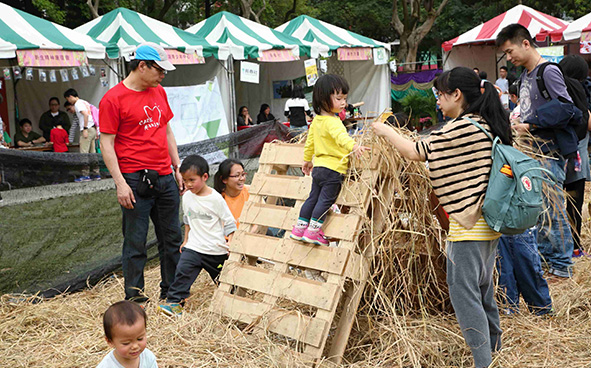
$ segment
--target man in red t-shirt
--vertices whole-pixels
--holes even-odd
[[[176,143],[172,130],[168,123],[173,116],[164,89],[160,84],[168,70],[176,69],[169,61],[163,48],[153,43],[144,43],[137,47],[129,66],[130,73],[125,79],[106,93],[99,105],[99,118],[101,126],[101,151],[106,165],[115,181],[118,201],[122,208],[124,240],[122,254],[122,263],[125,287],[125,299],[145,303],[143,270],[147,259],[146,241],[150,217],[153,221],[158,243],[162,279],[160,297],[165,300],[168,289],[174,278],[176,266],[180,256],[179,249],[182,242],[182,236],[179,215],[180,192],[185,191],[179,169],[180,162]],[[148,179],[153,187],[138,193],[138,184],[147,183]]]

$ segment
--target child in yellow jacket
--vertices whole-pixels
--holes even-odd
[[[340,191],[344,175],[347,171],[349,153],[354,152],[358,158],[370,148],[358,145],[348,134],[345,127],[339,118],[334,116],[347,106],[347,96],[349,89],[347,81],[340,76],[327,74],[318,79],[313,90],[313,107],[317,115],[310,126],[304,152],[304,164],[302,170],[305,175],[309,175],[314,167],[312,174],[313,181],[310,195],[302,207],[298,220],[291,233],[289,238],[319,245],[329,245],[321,228],[326,214],[337,198]],[[314,164],[311,163],[314,155]]]

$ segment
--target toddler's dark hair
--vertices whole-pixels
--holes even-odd
[[[125,300],[113,304],[108,308],[103,317],[103,324],[105,335],[108,340],[113,340],[112,331],[113,327],[118,324],[124,324],[128,326],[133,326],[141,317],[144,321],[144,326],[147,326],[147,316],[144,310],[137,303]]]
[[[316,114],[321,114],[321,110],[327,111],[331,111],[332,104],[331,97],[332,94],[337,93],[348,94],[349,90],[349,86],[346,80],[342,76],[331,74],[326,74],[318,79],[313,89],[313,108]]]
[[[188,171],[195,171],[197,175],[202,176],[205,174],[209,174],[209,166],[207,162],[204,158],[199,155],[188,155],[183,161],[180,167],[180,173],[184,173]]]

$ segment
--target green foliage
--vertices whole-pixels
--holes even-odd
[[[33,0],[33,5],[42,13],[43,17],[51,21],[61,25],[64,24],[66,17],[66,11],[60,9],[58,5],[53,2],[49,0]]]
[[[426,96],[413,91],[400,101],[403,110],[410,118],[411,124],[415,126],[418,124],[420,119],[426,117],[431,117],[431,121],[435,122],[437,118],[436,107],[436,100],[433,94],[431,92]]]

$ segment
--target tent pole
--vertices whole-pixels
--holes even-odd
[[[234,60],[231,54],[226,61],[228,65],[226,69],[228,74],[229,91],[230,111],[230,128],[231,133],[237,132],[237,110],[236,105],[235,82]],[[238,158],[238,147],[233,145],[228,154],[233,158]]]
[[[453,47],[447,54],[444,60],[443,61],[442,65],[442,69],[445,69],[445,65],[449,57],[453,51]]]

